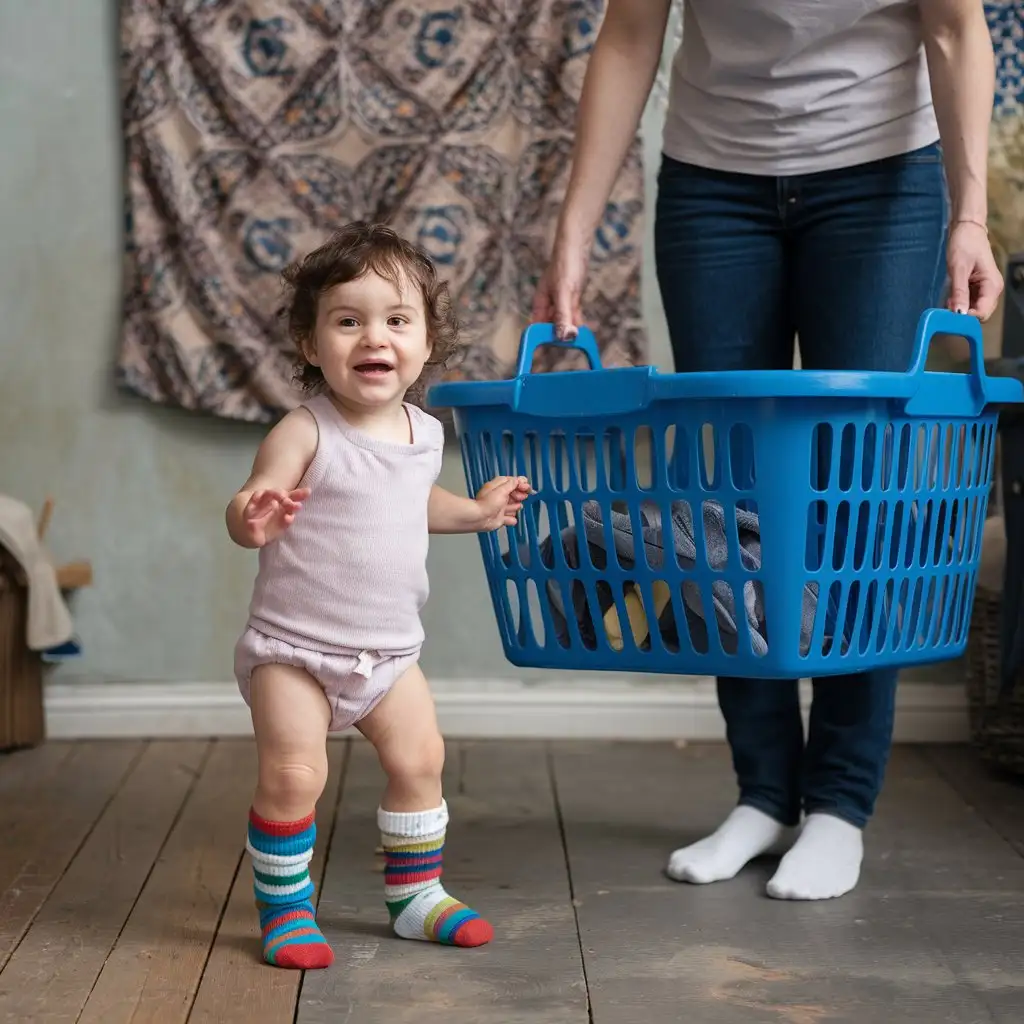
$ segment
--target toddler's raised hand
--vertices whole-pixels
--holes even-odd
[[[482,530],[488,532],[496,530],[503,526],[514,526],[524,502],[533,491],[526,477],[502,477],[494,478],[483,486],[475,497],[481,507],[484,523]]]
[[[251,539],[256,546],[261,547],[277,538],[294,520],[296,514],[301,508],[301,504],[310,493],[310,488],[299,488],[288,492],[281,490],[263,490],[254,492],[243,510],[242,519]]]

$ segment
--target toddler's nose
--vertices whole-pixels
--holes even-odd
[[[366,346],[375,349],[384,347],[388,342],[388,338],[386,329],[380,326],[371,324],[367,328],[363,339]]]

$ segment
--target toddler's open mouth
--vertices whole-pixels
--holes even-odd
[[[392,371],[393,367],[382,361],[368,361],[355,365],[354,370],[364,377],[377,378],[385,376]]]

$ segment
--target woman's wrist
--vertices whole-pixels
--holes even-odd
[[[943,142],[945,167],[949,188],[951,224],[964,221],[987,223],[988,209],[987,183],[984,179],[987,172],[986,163],[987,153],[978,153],[983,144],[977,139],[969,140],[961,139],[952,143]]]
[[[957,187],[954,184],[951,188],[951,207],[950,211],[951,223],[964,222],[977,222],[986,225],[988,220],[987,193],[985,189],[972,180],[969,185]],[[972,172],[969,176],[973,179],[977,176]],[[966,157],[961,161],[966,164]]]
[[[952,219],[950,223],[950,230],[960,226],[973,226],[978,228],[983,231],[988,237],[989,229],[986,220],[976,217],[958,217]]]
[[[553,248],[556,251],[578,251],[582,249],[588,256],[596,225],[588,225],[587,219],[573,212],[569,212],[560,219],[557,226]]]

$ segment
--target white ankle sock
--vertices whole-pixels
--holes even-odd
[[[736,807],[713,834],[691,845],[678,849],[671,854],[666,870],[669,877],[677,881],[703,884],[732,878],[752,859],[766,852],[785,835],[787,828],[761,811],[746,805]]]
[[[484,945],[493,938],[493,927],[473,910],[449,894],[441,884],[442,862],[448,819],[447,803],[443,801],[438,808],[417,812],[391,812],[378,807],[377,816],[385,858],[385,899],[395,933],[401,938],[430,941],[463,947]]]
[[[860,829],[832,815],[820,813],[813,813],[807,816],[799,837],[791,849],[783,858],[775,874],[766,887],[768,895],[777,899],[800,900],[819,900],[839,897],[853,889],[858,882],[863,853],[863,837]]]

